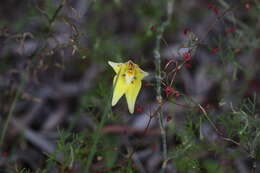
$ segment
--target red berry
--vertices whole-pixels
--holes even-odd
[[[212,4],[208,4],[208,8],[211,9],[213,8],[213,5]]]
[[[175,93],[176,98],[177,97],[181,96],[180,95],[180,94],[177,90]]]
[[[187,52],[185,52],[182,57],[183,57],[184,61],[188,61],[191,60],[191,54]]]
[[[137,104],[135,111],[138,113],[142,113],[144,109],[143,108],[142,106],[138,105]]]
[[[153,24],[150,28],[150,30],[155,31],[157,30],[157,27],[154,25]]]
[[[168,122],[172,120],[172,117],[171,116],[167,116],[166,119],[167,123]]]
[[[215,7],[213,7],[213,10],[216,15],[220,14],[219,13],[219,8]]]
[[[246,3],[245,6],[245,7],[247,10],[251,9],[251,4],[250,3]]]
[[[219,48],[215,47],[217,48],[212,48],[211,51],[212,54],[217,54],[219,50]]]
[[[192,31],[188,28],[185,28],[183,31],[184,35],[186,35],[190,32]]]
[[[234,50],[234,53],[237,54],[241,52],[241,49],[238,48]]]
[[[164,89],[164,90],[167,95],[167,96],[172,94],[173,92],[173,88],[169,86],[166,86]]]

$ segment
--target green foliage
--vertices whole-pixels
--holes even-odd
[[[24,168],[21,169],[15,173],[32,173],[32,171],[28,169]]]
[[[211,160],[207,160],[203,162],[203,167],[206,167],[204,168],[208,171],[206,172],[213,173],[224,173],[224,171],[221,167],[218,162]]]
[[[61,170],[63,170],[72,169],[75,163],[79,163],[83,164],[83,162],[82,162],[87,155],[88,151],[88,146],[92,145],[91,144],[91,143],[85,141],[89,141],[89,138],[84,134],[75,134],[61,130],[59,132],[59,137],[57,143],[57,147],[55,153],[51,154],[47,154],[48,158],[47,165],[52,166],[53,166],[53,162],[59,165]]]
[[[258,110],[256,106],[260,102],[256,99],[256,95],[253,99],[247,98],[248,99],[243,99],[239,104],[237,108],[232,108],[232,112],[225,113],[217,119],[221,122],[219,123],[224,126],[227,131],[228,136],[232,138],[238,136],[240,140],[240,144],[244,146],[248,149],[251,154],[252,157],[255,157],[255,153],[260,143],[259,144],[260,138],[259,139],[260,132],[259,134],[260,129],[259,125],[260,123]]]

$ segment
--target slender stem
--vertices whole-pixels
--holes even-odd
[[[162,111],[159,111],[159,122],[161,134],[162,141],[163,151],[163,161],[164,159],[162,167],[161,172],[165,172],[165,171],[167,164],[163,164],[166,163],[168,159],[167,152],[167,142],[166,131],[165,126],[163,122],[163,118]]]
[[[51,29],[51,26],[55,21],[58,15],[63,8],[65,4],[66,0],[62,0],[60,3],[60,4],[56,10],[55,10],[54,14],[53,14],[51,19],[49,21],[49,29]]]
[[[108,98],[108,100],[104,109],[104,112],[102,114],[101,120],[98,126],[94,135],[93,140],[94,141],[90,150],[90,152],[86,162],[86,166],[84,172],[86,173],[90,172],[90,169],[92,162],[97,150],[97,146],[100,138],[102,134],[102,131],[101,131],[107,119],[109,110],[111,109],[111,104],[112,94],[110,94]],[[118,77],[117,75],[115,82],[116,83],[117,83],[119,75]],[[113,92],[114,92],[115,86],[114,84],[113,88]],[[120,75],[120,70],[119,73]]]
[[[94,141],[90,150],[89,156],[88,156],[86,164],[85,171],[83,171],[87,173],[90,172],[90,169],[92,162],[97,150],[97,146],[100,138],[102,134],[101,130],[103,127],[106,121],[108,112],[110,108],[110,104],[107,104],[105,109],[102,115],[101,121],[100,122],[98,126],[94,137],[93,136],[93,141]]]
[[[165,125],[164,125],[162,109],[161,105],[163,104],[162,95],[162,90],[161,86],[162,80],[161,63],[160,46],[160,41],[161,43],[163,33],[165,29],[169,24],[171,19],[172,9],[172,5],[173,7],[172,1],[169,1],[167,5],[167,9],[168,9],[167,13],[168,17],[166,21],[164,21],[158,29],[158,33],[156,39],[154,53],[156,69],[156,91],[157,95],[156,97],[158,104],[159,102],[160,108],[158,112],[159,122],[159,124],[161,133],[163,152],[163,162],[161,170],[162,173],[166,171],[165,170],[167,165],[168,156],[167,155],[167,141]]]
[[[161,57],[159,52],[160,48],[160,41],[162,37],[162,34],[164,30],[164,26],[166,26],[162,24],[161,29],[160,27],[160,32],[157,36],[156,42],[156,46],[154,52],[155,61],[156,67],[156,71],[157,75],[156,80],[156,90],[157,94],[156,98],[158,103],[161,105],[162,103],[161,86],[161,82],[162,78],[161,73]],[[163,148],[163,159],[164,161],[167,160],[167,146],[166,131],[163,122],[163,118],[162,109],[160,108],[157,113],[158,113],[160,130],[161,131],[161,135]],[[163,171],[164,173],[166,165],[165,167],[163,163],[162,168],[162,173]]]
[[[22,76],[21,83],[18,89],[18,91],[16,91],[15,97],[13,101],[9,112],[7,116],[6,123],[5,121],[4,126],[1,134],[0,141],[0,149],[1,149],[3,144],[7,129],[11,119],[13,115],[14,110],[19,97],[20,97],[20,96],[25,84],[25,78],[23,74],[20,76]]]

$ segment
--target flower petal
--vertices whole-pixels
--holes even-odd
[[[144,71],[141,69],[140,70],[143,75],[143,78],[149,75],[149,73]]]
[[[141,80],[145,77],[149,75],[148,73],[139,68],[136,70],[136,79],[137,77],[140,81]]]
[[[112,106],[114,106],[125,93],[128,87],[129,86],[125,84],[124,79],[122,76],[123,75],[118,74],[120,75],[116,75],[114,78],[113,85],[114,83],[114,88],[112,102]]]
[[[142,80],[136,79],[132,82],[134,83],[129,84],[129,86],[125,93],[127,101],[129,112],[132,114],[134,111],[136,99],[139,92],[141,88],[141,81]]]
[[[108,63],[113,69],[116,73],[118,73],[122,65],[122,63],[117,63],[110,61],[108,61]]]

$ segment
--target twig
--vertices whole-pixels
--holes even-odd
[[[228,13],[239,7],[241,4],[242,3],[238,3],[238,4],[227,9],[222,13],[212,22],[210,24],[202,39],[198,41],[197,45],[203,45],[205,40],[209,33],[219,20],[220,20]]]
[[[48,22],[47,33],[45,37],[44,41],[41,47],[39,47],[34,51],[30,57],[32,58],[38,55],[38,53],[39,53],[47,47],[48,39],[50,37],[51,33],[52,26],[53,24],[56,20],[58,16],[58,15],[61,11],[65,5],[66,1],[67,0],[61,0],[60,5],[58,7],[55,11],[51,18],[48,17],[48,14],[47,16]],[[41,8],[40,10],[42,13],[42,14],[46,16],[45,12],[42,12]]]

